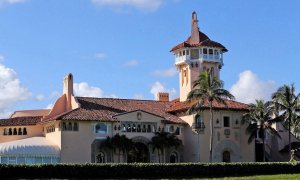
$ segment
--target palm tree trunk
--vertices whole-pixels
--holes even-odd
[[[289,154],[291,158],[291,110],[289,113],[289,122],[288,123],[289,127],[288,132],[289,130]]]
[[[212,105],[212,101],[210,101],[210,117],[211,115],[210,124],[210,150],[209,161],[212,162],[212,153],[213,139],[213,118]]]
[[[262,140],[263,142],[263,162],[266,162],[265,153],[265,135],[263,134]],[[266,132],[262,132],[264,133]]]

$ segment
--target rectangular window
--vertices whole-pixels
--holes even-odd
[[[192,49],[191,52],[191,59],[199,59],[199,49]]]
[[[223,123],[224,127],[230,127],[230,118],[228,116],[224,116],[223,119]]]
[[[203,54],[209,54],[207,52],[207,48],[204,48],[203,50]]]
[[[78,129],[78,124],[79,123],[75,122],[73,124],[73,131],[78,131],[79,127]]]
[[[189,50],[187,50],[186,53],[186,55],[189,55]]]

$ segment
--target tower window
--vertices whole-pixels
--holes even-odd
[[[204,48],[203,50],[203,54],[207,54],[207,48]]]
[[[192,49],[191,52],[191,58],[194,59],[199,59],[199,49]]]
[[[223,123],[224,127],[230,127],[230,118],[228,116],[224,116],[223,119]]]
[[[212,55],[213,53],[213,49],[209,49],[209,54]]]

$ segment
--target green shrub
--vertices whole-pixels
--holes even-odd
[[[258,175],[300,173],[300,163],[225,163],[186,163],[170,164],[148,163],[135,163],[131,164],[63,164],[25,165],[14,165],[0,164],[0,178],[38,178],[95,178],[149,178],[196,178],[219,177],[241,176]]]

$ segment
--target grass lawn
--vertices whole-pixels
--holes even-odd
[[[278,175],[258,175],[252,176],[240,177],[236,177],[220,178],[213,178],[211,179],[219,180],[223,179],[224,180],[288,180],[286,179],[291,180],[296,180],[300,179],[300,174],[280,174]]]

